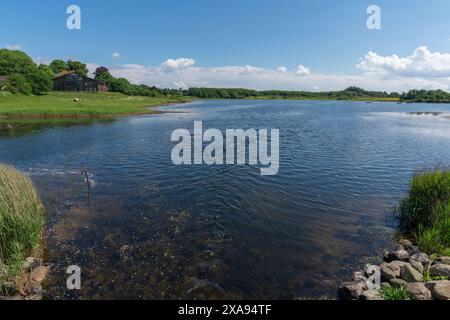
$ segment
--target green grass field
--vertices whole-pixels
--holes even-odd
[[[147,108],[166,104],[190,101],[190,98],[158,98],[134,96],[128,96],[118,93],[71,93],[53,92],[46,95],[40,96],[33,96],[13,95],[5,93],[0,93],[0,116],[7,117],[46,117],[51,118],[78,117],[83,118],[110,117],[122,115],[141,114],[150,114],[156,111]],[[77,98],[81,100],[77,102],[73,100]]]

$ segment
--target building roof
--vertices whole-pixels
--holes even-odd
[[[74,76],[80,77],[87,80],[95,81],[99,82],[99,81],[86,76],[77,74],[72,72],[68,73],[64,73],[60,74],[52,80],[56,80],[58,79],[67,77]]]

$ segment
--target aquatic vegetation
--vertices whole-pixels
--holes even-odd
[[[0,289],[3,282],[13,280],[21,273],[24,260],[30,255],[39,250],[42,238],[44,223],[44,208],[33,184],[30,178],[13,168],[5,165],[0,165]]]
[[[428,171],[414,176],[410,185],[408,197],[402,200],[399,209],[400,228],[402,232],[415,237],[417,243],[422,250],[430,254],[450,254],[450,169],[437,170]]]

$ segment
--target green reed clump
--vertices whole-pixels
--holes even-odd
[[[442,203],[437,205],[433,212],[433,217],[434,223],[429,227],[425,227],[424,225],[420,225],[417,235],[417,243],[423,251],[430,253],[436,253],[444,255],[450,255],[450,200],[446,203]]]
[[[400,300],[410,300],[410,296],[406,290],[403,286],[401,286],[397,288],[395,287],[383,287],[380,292],[384,300],[395,300],[393,301]]]
[[[30,178],[13,168],[5,165],[0,165],[0,289],[3,282],[13,280],[20,275],[24,261],[28,256],[35,253],[40,247],[43,232],[44,222],[44,208],[33,184]]]
[[[399,208],[399,215],[401,232],[414,236],[418,244],[424,252],[442,254],[450,253],[450,169],[435,170],[425,172],[415,175],[412,179],[407,197],[401,201]]]

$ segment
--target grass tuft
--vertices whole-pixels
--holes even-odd
[[[381,296],[382,296],[384,300],[410,300],[410,297],[406,290],[403,286],[401,286],[397,288],[395,287],[384,287],[380,290]]]
[[[40,247],[43,232],[44,222],[44,208],[31,179],[12,167],[0,164],[0,289],[5,281],[15,281],[22,271],[24,260],[30,255],[34,254]]]
[[[408,193],[408,197],[402,200],[399,207],[400,232],[414,236],[421,250],[429,254],[450,255],[450,169],[436,169],[418,174],[413,177]]]

